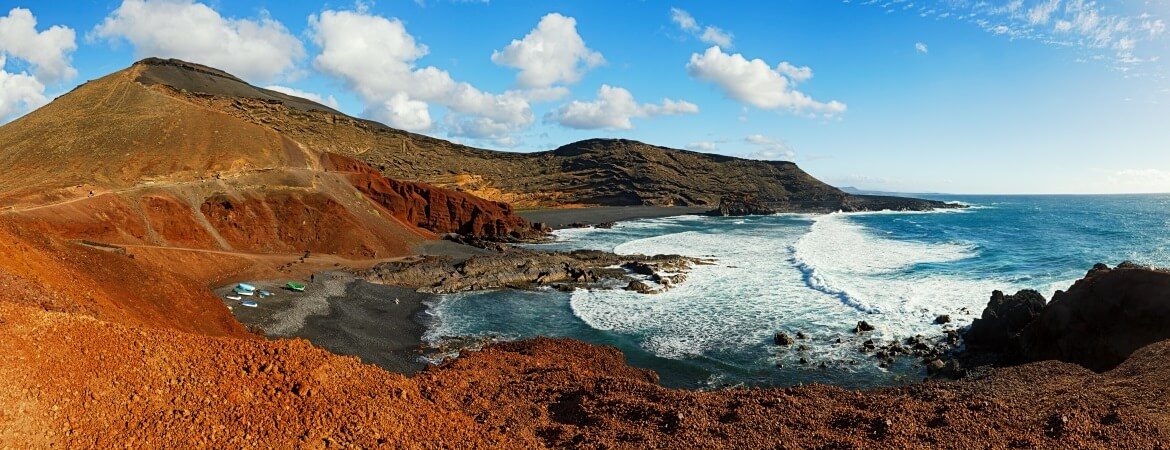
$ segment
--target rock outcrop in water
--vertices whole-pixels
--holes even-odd
[[[724,194],[720,199],[718,208],[709,212],[708,215],[715,216],[736,216],[759,215],[766,215],[775,214],[776,211],[762,204],[755,195],[744,193]]]
[[[964,337],[967,346],[973,350],[997,352],[1002,352],[1004,358],[1017,361],[1021,355],[1020,348],[1020,336],[1025,327],[1039,316],[1045,305],[1045,300],[1041,294],[1034,290],[1022,290],[1014,295],[1006,295],[996,289],[980,318],[975,319]]]
[[[1170,272],[1122,262],[1116,269],[1098,264],[1066,291],[1058,291],[1046,305],[1043,297],[1035,291],[1022,291],[1011,297],[996,291],[982,317],[974,322],[964,338],[971,353],[992,352],[1003,356],[1002,362],[1057,360],[1074,363],[1099,372],[1112,369],[1141,347],[1170,338]]]
[[[673,255],[618,255],[613,253],[593,250],[578,250],[570,252],[544,252],[504,246],[499,252],[474,256],[459,263],[445,257],[426,257],[418,260],[382,263],[367,272],[366,278],[372,282],[414,288],[426,293],[449,293],[506,288],[525,289],[542,286],[550,286],[566,290],[582,287],[621,288],[647,294],[662,292],[685,279],[685,273],[695,264],[704,264],[704,260]]]

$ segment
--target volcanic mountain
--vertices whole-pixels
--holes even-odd
[[[518,153],[484,150],[387,127],[379,123],[350,117],[315,102],[252,86],[220,70],[181,61],[148,58],[130,68],[82,86],[38,112],[5,128],[0,144],[7,147],[0,162],[37,162],[34,169],[8,181],[35,192],[71,188],[64,182],[116,189],[161,177],[171,180],[207,177],[217,171],[255,170],[285,165],[306,167],[302,153],[332,153],[362,160],[392,179],[414,180],[471,193],[484,199],[506,202],[518,208],[605,205],[714,206],[727,194],[749,194],[776,211],[824,211],[870,209],[920,209],[940,206],[937,202],[855,196],[820,182],[790,162],[750,160],[667,148],[629,140],[595,139],[569,144],[548,152]],[[35,130],[55,129],[52,136],[34,138]],[[43,158],[25,159],[26,154]]]

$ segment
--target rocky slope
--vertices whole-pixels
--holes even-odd
[[[877,209],[921,209],[943,206],[936,202],[893,198],[879,199],[847,194],[815,179],[790,162],[749,160],[661,147],[630,140],[596,139],[572,143],[550,151],[523,154],[483,150],[386,127],[375,122],[353,118],[309,101],[254,87],[220,70],[176,60],[146,59],[129,69],[139,83],[265,128],[303,147],[355,157],[372,165],[391,178],[417,181],[462,190],[487,199],[506,202],[520,208],[595,205],[717,206],[723,195],[752,194],[776,211],[819,211]]]
[[[429,185],[388,179],[362,162],[303,145],[270,126],[244,120],[209,107],[192,93],[156,83],[163,78],[180,86],[197,87],[219,79],[226,93],[243,82],[211,69],[194,70],[195,66],[153,65],[143,63],[83,85],[46,106],[0,128],[0,164],[7,169],[0,179],[0,219],[39,227],[59,237],[112,244],[260,254],[326,253],[359,260],[405,256],[417,243],[451,231],[486,238],[520,238],[540,234],[504,204]],[[266,91],[254,99],[323,111],[306,101]]]

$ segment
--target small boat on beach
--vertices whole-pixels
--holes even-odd
[[[240,283],[235,287],[233,291],[238,295],[247,296],[252,296],[256,294],[256,287],[252,285],[244,283]]]
[[[249,300],[245,300],[247,301],[242,301],[240,305],[248,307],[254,307],[252,308],[258,307],[258,303],[255,301]]]
[[[238,301],[242,299],[242,297],[237,295],[228,295],[224,297],[229,300]]]
[[[261,298],[265,298],[275,295],[271,292],[266,290],[260,290],[259,289],[258,294]]]
[[[305,284],[293,281],[286,282],[286,287],[291,290],[298,292],[304,292],[306,287]]]

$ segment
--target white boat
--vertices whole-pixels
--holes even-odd
[[[238,301],[242,299],[243,298],[237,295],[227,295],[225,298],[229,300]]]
[[[258,303],[254,301],[250,300],[246,300],[241,302],[241,305],[244,306],[248,307],[252,307],[254,308],[258,306]]]
[[[244,290],[239,288],[237,288],[233,291],[238,295],[247,296],[253,296],[255,295],[255,291],[248,290]]]

